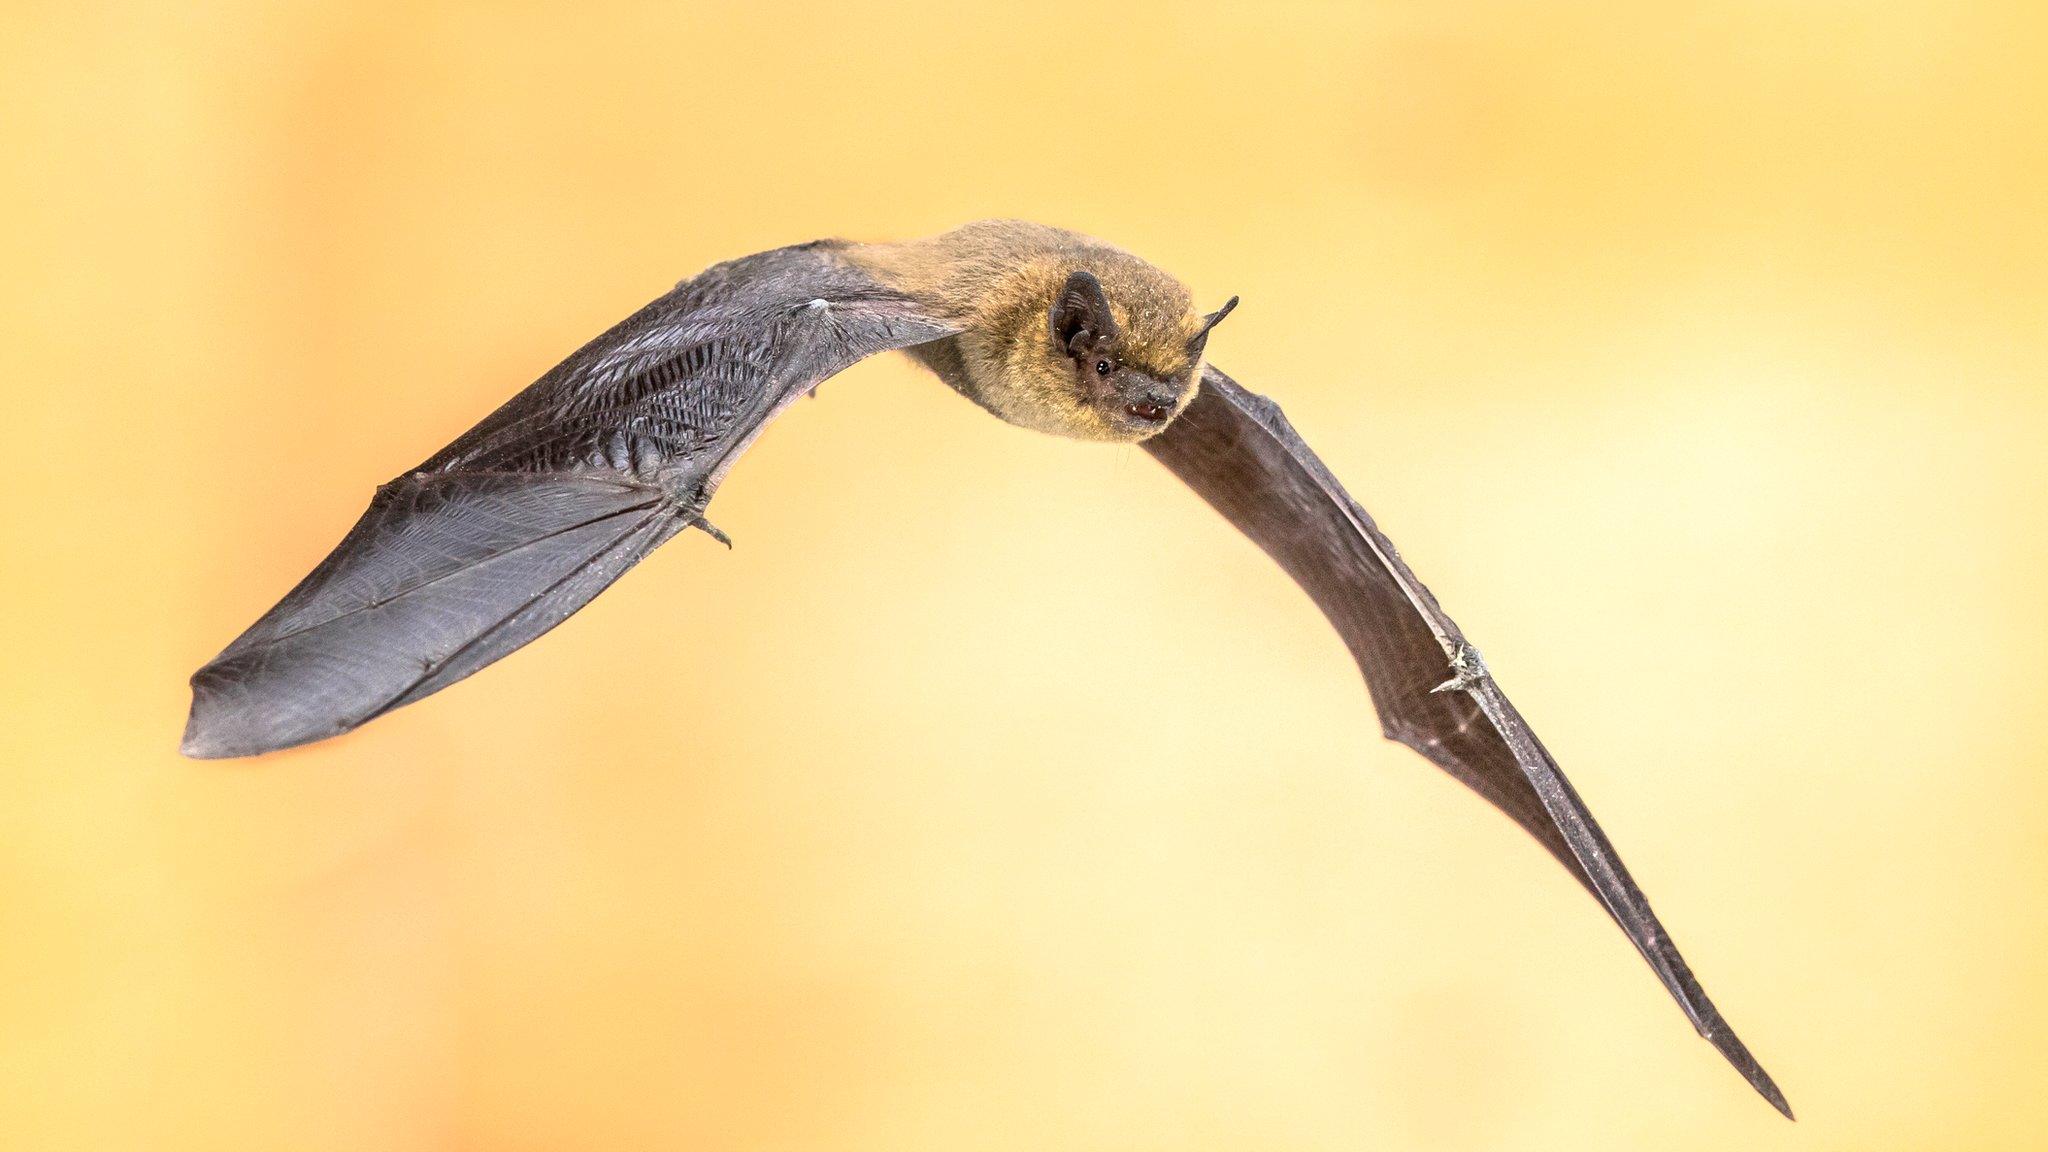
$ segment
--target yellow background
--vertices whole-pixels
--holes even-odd
[[[1969,3],[895,5],[877,9],[580,4],[10,5],[0,20],[0,365],[7,436],[0,791],[0,1147],[27,1149],[1983,1149],[2040,1147],[2048,1131],[2047,786],[2048,95],[2041,5]],[[894,357],[855,368],[765,436],[713,507],[738,549],[686,536],[531,651],[348,738],[247,764],[179,760],[186,678],[330,548],[370,494],[603,327],[709,261],[822,235],[901,238],[1000,213],[1110,237],[1241,307],[1211,343],[1218,363],[1277,399],[1448,604],[1573,775],[1714,994],[1803,1116],[1780,1120],[1692,1032],[1601,911],[1517,829],[1406,751],[1382,742],[1354,668],[1304,596],[1139,451],[1055,442],[998,425]]]

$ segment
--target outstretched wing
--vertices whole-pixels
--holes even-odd
[[[1348,645],[1364,675],[1386,736],[1418,751],[1507,813],[1540,842],[1602,901],[1697,1028],[1769,1102],[1790,1118],[1789,1104],[1709,1000],[1581,799],[1482,664],[1477,653],[1379,529],[1289,425],[1277,406],[1209,367],[1196,400],[1164,432],[1144,442],[1148,451],[1272,557],[1313,599]]]
[[[840,259],[841,244],[827,241],[760,254],[713,267],[663,296],[585,346],[420,467],[381,487],[355,528],[294,590],[192,678],[193,702],[182,750],[196,757],[246,756],[332,736],[445,687],[533,640],[577,610],[654,548],[692,524],[710,528],[703,511],[726,470],[774,414],[827,377],[870,355],[951,335],[952,330]]]

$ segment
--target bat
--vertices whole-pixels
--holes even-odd
[[[333,737],[451,685],[550,631],[662,543],[693,527],[731,546],[705,510],[733,463],[777,414],[837,372],[880,352],[902,349],[967,398],[1008,423],[1063,437],[1140,445],[1270,556],[1313,599],[1356,658],[1386,736],[1415,750],[1513,818],[1603,904],[1698,1030],[1783,1115],[1793,1116],[1784,1096],[1709,1000],[1593,816],[1454,622],[1275,405],[1204,362],[1207,337],[1238,301],[1198,314],[1188,289],[1171,275],[1116,247],[1067,231],[1019,221],[982,221],[927,239],[878,245],[826,239],[713,265],[600,335],[420,465],[379,488],[359,521],[309,575],[191,679],[193,699],[181,751],[197,758],[244,757]]]

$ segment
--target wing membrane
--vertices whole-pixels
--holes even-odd
[[[769,252],[716,266],[655,301],[593,341],[413,471],[382,487],[354,529],[298,587],[196,675],[184,751],[199,757],[246,756],[335,735],[448,686],[530,642],[580,608],[661,543],[702,519],[712,493],[736,457],[783,407],[824,379],[868,355],[944,337],[953,331],[841,260],[834,241]]]
[[[1697,1028],[1768,1101],[1790,1117],[1784,1097],[1707,997],[1588,809],[1482,664],[1476,651],[1370,518],[1294,431],[1276,405],[1209,367],[1197,398],[1168,429],[1144,443],[1149,452],[1273,558],[1313,599],[1351,650],[1362,671],[1386,736],[1416,750],[1501,809],[1537,839],[1605,906]]]

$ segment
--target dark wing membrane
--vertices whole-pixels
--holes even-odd
[[[706,270],[594,340],[422,465],[379,489],[367,512],[331,554],[275,607],[192,678],[193,703],[183,751],[202,758],[252,755],[338,734],[452,684],[531,641],[577,610],[658,545],[696,523],[729,465],[776,412],[826,378],[868,355],[944,337],[952,331],[838,259],[836,244],[827,242],[760,254]]]
[[[1197,398],[1166,431],[1144,442],[1149,452],[1273,558],[1314,600],[1349,647],[1361,669],[1387,737],[1413,748],[1514,818],[1601,900],[1697,1028],[1781,1113],[1792,1115],[1782,1095],[1708,999],[1584,803],[1480,662],[1479,656],[1367,515],[1289,425],[1277,406],[1209,367]]]

